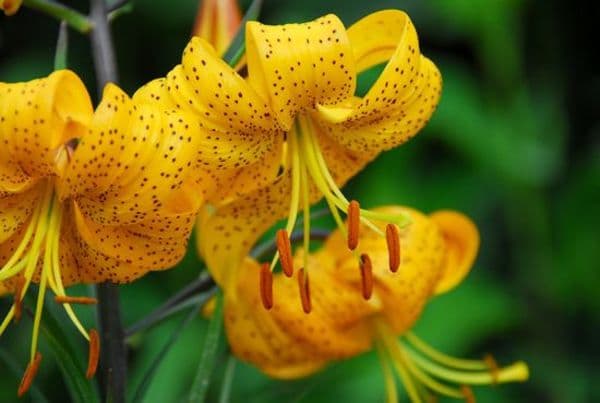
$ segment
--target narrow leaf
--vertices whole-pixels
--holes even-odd
[[[99,397],[91,381],[85,378],[85,367],[83,363],[79,358],[85,355],[81,350],[69,344],[68,338],[64,333],[61,325],[51,310],[46,309],[44,313],[40,328],[45,340],[53,353],[60,368],[70,393],[73,401],[84,403],[90,403],[99,402]]]
[[[189,403],[201,403],[205,402],[207,391],[214,368],[223,325],[223,296],[220,291],[216,297],[216,306],[206,332],[199,364],[198,368],[189,398]]]
[[[136,389],[133,400],[135,402],[142,402],[144,399],[154,377],[163,360],[180,336],[183,331],[190,323],[193,319],[197,317],[199,308],[213,295],[213,292],[208,292],[194,297],[182,302],[186,307],[191,305],[192,307],[190,312],[181,322],[171,334],[168,340],[163,346],[150,365]],[[182,306],[178,311],[184,308]]]
[[[61,21],[59,28],[58,38],[57,41],[54,62],[54,70],[59,70],[67,68],[67,64],[68,44],[69,40],[68,35],[68,27],[66,21]]]
[[[231,395],[231,390],[233,383],[236,365],[236,360],[234,356],[229,352],[222,383],[221,388],[219,399],[219,403],[229,403]]]
[[[260,13],[260,10],[262,6],[263,0],[253,0],[241,22],[240,27],[229,47],[222,58],[231,66],[235,66],[241,59],[245,51],[245,26],[248,21],[252,21],[257,19]]]

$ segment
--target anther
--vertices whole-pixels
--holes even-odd
[[[56,296],[55,297],[55,302],[62,304],[75,304],[90,305],[97,304],[97,300],[96,298],[86,297],[78,297],[70,296],[62,295],[64,296],[58,295]]]
[[[347,243],[349,249],[354,250],[358,245],[360,221],[360,206],[357,200],[353,200],[348,204],[347,217],[347,230],[348,234]]]
[[[476,400],[471,388],[465,385],[462,385],[461,388],[460,388],[466,403],[476,403]]]
[[[283,229],[279,229],[276,234],[276,241],[277,247],[280,257],[281,266],[283,271],[286,276],[291,277],[293,274],[293,262],[291,250],[291,245],[287,231]]]
[[[17,276],[16,283],[14,293],[14,320],[16,324],[20,320],[22,313],[22,297],[23,289],[25,285],[25,278],[22,276]]]
[[[370,258],[368,254],[361,254],[360,259],[360,266],[362,289],[362,295],[365,300],[369,300],[372,294],[373,284],[372,263]]]
[[[386,238],[388,251],[389,261],[389,267],[390,271],[394,273],[398,270],[400,263],[400,242],[398,229],[395,225],[391,224],[387,224],[386,229]]]
[[[99,359],[100,346],[100,342],[98,332],[94,329],[89,330],[89,345],[88,362],[88,366],[86,372],[86,378],[91,379],[95,375]]]
[[[499,373],[500,369],[496,361],[492,355],[487,353],[484,357],[484,362],[487,366],[489,370],[492,377],[492,384],[494,385],[498,384],[499,377]]]
[[[273,288],[272,290],[273,275],[270,269],[270,265],[267,263],[261,264],[260,273],[260,294],[262,302],[264,308],[268,310],[272,308],[273,304]]]
[[[305,275],[305,271],[302,267],[298,272],[298,283],[301,300],[303,311],[307,314],[311,312],[310,288],[309,284],[309,280],[307,275]]]
[[[28,365],[25,371],[19,387],[17,393],[18,397],[22,397],[29,389],[31,386],[39,368],[42,358],[42,354],[36,351],[34,358]]]

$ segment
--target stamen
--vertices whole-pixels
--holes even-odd
[[[398,270],[400,263],[400,244],[398,228],[393,224],[386,224],[386,237],[389,259],[389,265],[390,271],[394,273]]]
[[[364,300],[369,300],[372,294],[373,285],[372,263],[368,254],[361,254],[360,259],[360,269],[361,275],[362,293]]]
[[[463,397],[465,398],[466,403],[476,403],[476,400],[471,388],[465,385],[462,385],[461,388],[461,392],[463,393]]]
[[[300,294],[303,311],[307,314],[311,312],[310,288],[309,284],[309,280],[307,275],[305,276],[304,268],[301,268],[298,272],[298,283]]]
[[[389,364],[390,359],[384,347],[380,342],[376,342],[376,348],[377,354],[380,362],[383,374],[385,386],[386,398],[386,403],[397,403],[398,401],[396,385],[392,369],[390,363]]]
[[[100,344],[98,332],[94,329],[89,330],[89,345],[88,362],[88,366],[86,372],[86,378],[91,379],[95,375],[99,359]]]
[[[42,358],[42,353],[36,352],[35,356],[30,362],[27,367],[25,371],[18,390],[18,397],[22,397],[29,389],[36,375],[40,365]]]
[[[90,305],[97,304],[97,300],[96,298],[88,297],[81,297],[62,295],[56,295],[55,298],[55,302],[59,303],[60,304],[73,304]]]
[[[291,277],[293,274],[293,260],[291,250],[291,245],[287,231],[284,229],[279,229],[276,234],[276,242],[278,251],[280,256],[280,260],[282,269],[286,276]]]
[[[260,273],[260,290],[261,300],[263,305],[265,309],[270,310],[273,305],[273,290],[272,288],[273,276],[272,272],[268,263],[261,264]]]
[[[360,220],[360,205],[356,200],[352,200],[348,205],[347,216],[347,227],[348,231],[347,242],[348,248],[353,251],[358,245],[359,236]]]
[[[487,366],[482,360],[472,360],[453,357],[443,353],[434,348],[419,338],[413,332],[408,332],[404,335],[404,339],[408,342],[421,353],[436,362],[452,368],[471,370],[483,370],[487,368]]]
[[[494,358],[491,354],[486,354],[484,357],[484,361],[488,368],[489,368],[492,378],[492,384],[494,385],[498,384],[499,374],[500,370],[496,360]]]
[[[22,313],[22,301],[23,289],[25,285],[25,279],[23,276],[19,276],[16,280],[14,295],[14,320],[16,324],[20,320]]]

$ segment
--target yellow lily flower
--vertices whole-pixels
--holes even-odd
[[[355,249],[356,228],[359,221],[377,229],[376,222],[387,222],[392,228],[379,232],[395,248],[394,233],[409,222],[406,217],[379,213],[361,209],[358,203],[349,201],[340,190],[341,186],[381,152],[405,143],[425,125],[438,103],[441,87],[441,77],[435,65],[420,53],[416,31],[408,16],[401,11],[388,10],[371,14],[346,29],[337,17],[329,15],[308,23],[268,26],[253,22],[246,24],[246,51],[248,78],[244,80],[216,56],[210,46],[198,38],[193,39],[184,52],[183,61],[164,78],[153,82],[134,95],[148,102],[160,102],[164,107],[194,111],[215,134],[210,137],[223,160],[216,166],[208,160],[206,180],[211,180],[213,195],[206,198],[213,203],[205,209],[199,221],[198,249],[209,267],[215,269],[217,283],[225,284],[229,271],[236,270],[258,237],[277,220],[287,216],[287,223],[278,235],[279,250],[269,266],[273,271],[281,255],[284,272],[291,274],[288,239],[300,210],[304,211],[305,234],[310,232],[310,206],[324,196],[340,228],[344,228],[339,210],[354,217],[348,232],[348,248]],[[387,62],[383,72],[364,97],[355,96],[357,74],[382,62]],[[243,127],[236,135],[231,128]]]
[[[201,200],[188,190],[188,177],[196,158],[196,140],[186,132],[190,124],[184,114],[170,114],[145,106],[135,105],[130,98],[114,85],[107,85],[102,102],[94,113],[88,93],[79,78],[71,71],[61,70],[41,79],[15,84],[0,83],[0,235],[0,293],[12,293],[15,301],[0,325],[0,336],[13,319],[18,320],[21,315],[22,301],[32,282],[40,283],[34,317],[29,365],[19,389],[19,396],[28,389],[41,359],[37,346],[40,322],[47,287],[51,289],[80,333],[90,341],[88,377],[94,376],[99,348],[97,332],[85,330],[72,309],[72,303],[96,303],[93,298],[68,296],[64,288],[73,283],[130,282],[150,270],[159,270],[173,266],[185,253],[187,241]]]
[[[15,14],[16,14],[22,3],[22,0],[0,0],[0,10],[3,10],[5,15],[7,16],[11,16]]]
[[[474,401],[470,386],[527,380],[528,374],[527,365],[520,361],[500,369],[490,355],[483,360],[468,360],[451,357],[434,349],[410,331],[428,300],[455,287],[468,274],[475,258],[479,243],[479,236],[475,225],[464,215],[451,211],[439,211],[428,216],[407,207],[392,206],[375,210],[383,214],[403,214],[411,219],[411,224],[398,232],[403,246],[400,271],[393,273],[388,270],[387,243],[374,230],[365,226],[361,228],[359,248],[361,260],[345,248],[346,236],[339,230],[333,233],[317,253],[305,254],[302,249],[295,254],[296,264],[308,259],[312,278],[310,290],[311,315],[306,315],[297,302],[302,291],[280,273],[269,278],[270,272],[252,259],[246,258],[241,269],[236,271],[231,288],[224,288],[225,296],[224,318],[228,339],[233,353],[241,359],[251,363],[270,376],[282,379],[293,379],[310,375],[333,361],[351,357],[375,348],[381,359],[388,402],[397,402],[396,385],[392,367],[402,382],[412,402],[424,402],[431,393]],[[275,300],[271,299],[272,309],[266,310],[261,306],[272,285],[285,290]],[[301,280],[302,270],[297,275]]]
[[[232,40],[235,36],[240,26],[242,19],[241,12],[237,0],[200,0],[201,2],[193,29],[193,35],[197,36],[204,39],[213,46],[219,55],[223,55],[229,46]]]

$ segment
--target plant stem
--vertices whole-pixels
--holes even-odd
[[[81,33],[87,33],[91,31],[94,26],[90,19],[77,11],[63,5],[59,3],[47,0],[24,0],[23,4],[29,8],[40,11],[57,19],[66,21],[69,26]]]
[[[127,371],[127,364],[125,340],[121,317],[118,285],[109,283],[97,285],[98,309],[98,316],[100,328],[101,342],[100,374],[101,391],[104,400],[116,403],[124,403]],[[104,0],[90,0],[90,18],[94,25],[90,36],[99,96],[100,99],[105,84],[109,82],[117,82],[118,78],[112,38],[107,19],[107,10]]]

